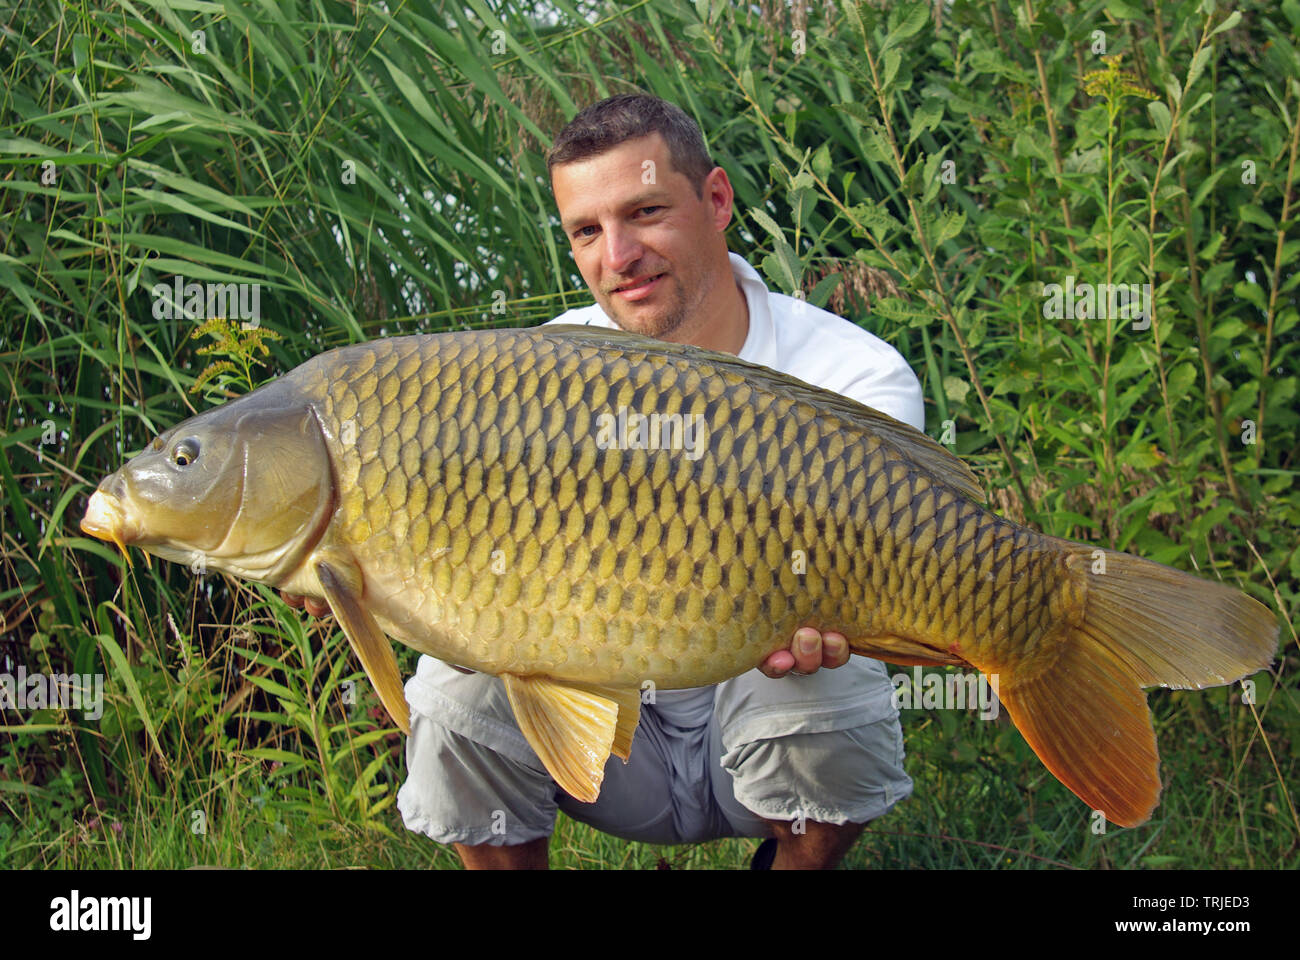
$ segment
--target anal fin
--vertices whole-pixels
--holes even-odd
[[[326,561],[317,561],[315,570],[330,608],[342,627],[387,712],[404,734],[410,735],[409,711],[395,654],[391,643],[362,602],[355,589],[349,586],[342,575]]]
[[[618,707],[618,716],[615,736],[611,746],[611,752],[626,763],[629,757],[633,737],[639,722],[641,699],[639,689],[591,684],[575,684],[574,686],[615,702]]]
[[[503,674],[502,679],[521,731],[548,771],[560,786],[581,802],[594,802],[599,795],[605,765],[612,751],[626,761],[639,715],[639,693],[595,686],[584,690],[546,677]]]

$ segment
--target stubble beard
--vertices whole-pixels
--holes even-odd
[[[688,306],[683,288],[676,274],[670,274],[666,279],[673,283],[674,287],[672,300],[666,307],[666,312],[634,320],[615,313],[612,318],[621,329],[662,340],[668,338],[681,329],[703,301],[708,291],[704,289],[699,289],[694,305]]]

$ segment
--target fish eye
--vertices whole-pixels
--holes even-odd
[[[174,464],[181,467],[187,466],[195,461],[199,457],[200,445],[198,439],[193,437],[182,439],[173,449],[171,459]]]

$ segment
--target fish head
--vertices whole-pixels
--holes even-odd
[[[103,479],[90,499],[80,528],[87,534],[114,543],[126,554],[128,545],[170,561],[215,568],[242,578],[278,585],[294,572],[321,536],[328,522],[334,499],[333,470],[320,424],[309,404],[277,392],[258,392],[192,417],[161,434],[119,470]]]

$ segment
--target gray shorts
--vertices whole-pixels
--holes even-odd
[[[552,834],[558,810],[605,833],[631,840],[659,844],[689,843],[730,836],[767,837],[764,819],[862,823],[880,816],[912,792],[912,781],[903,770],[903,738],[883,663],[854,656],[845,667],[772,681],[756,670],[715,686],[688,691],[659,691],[654,705],[644,704],[628,763],[611,756],[598,801],[582,804],[558,788],[518,729],[501,680],[484,674],[463,674],[432,658],[421,657],[418,671],[405,687],[411,709],[411,735],[407,743],[408,775],[396,801],[406,827],[443,843],[518,844]]]

